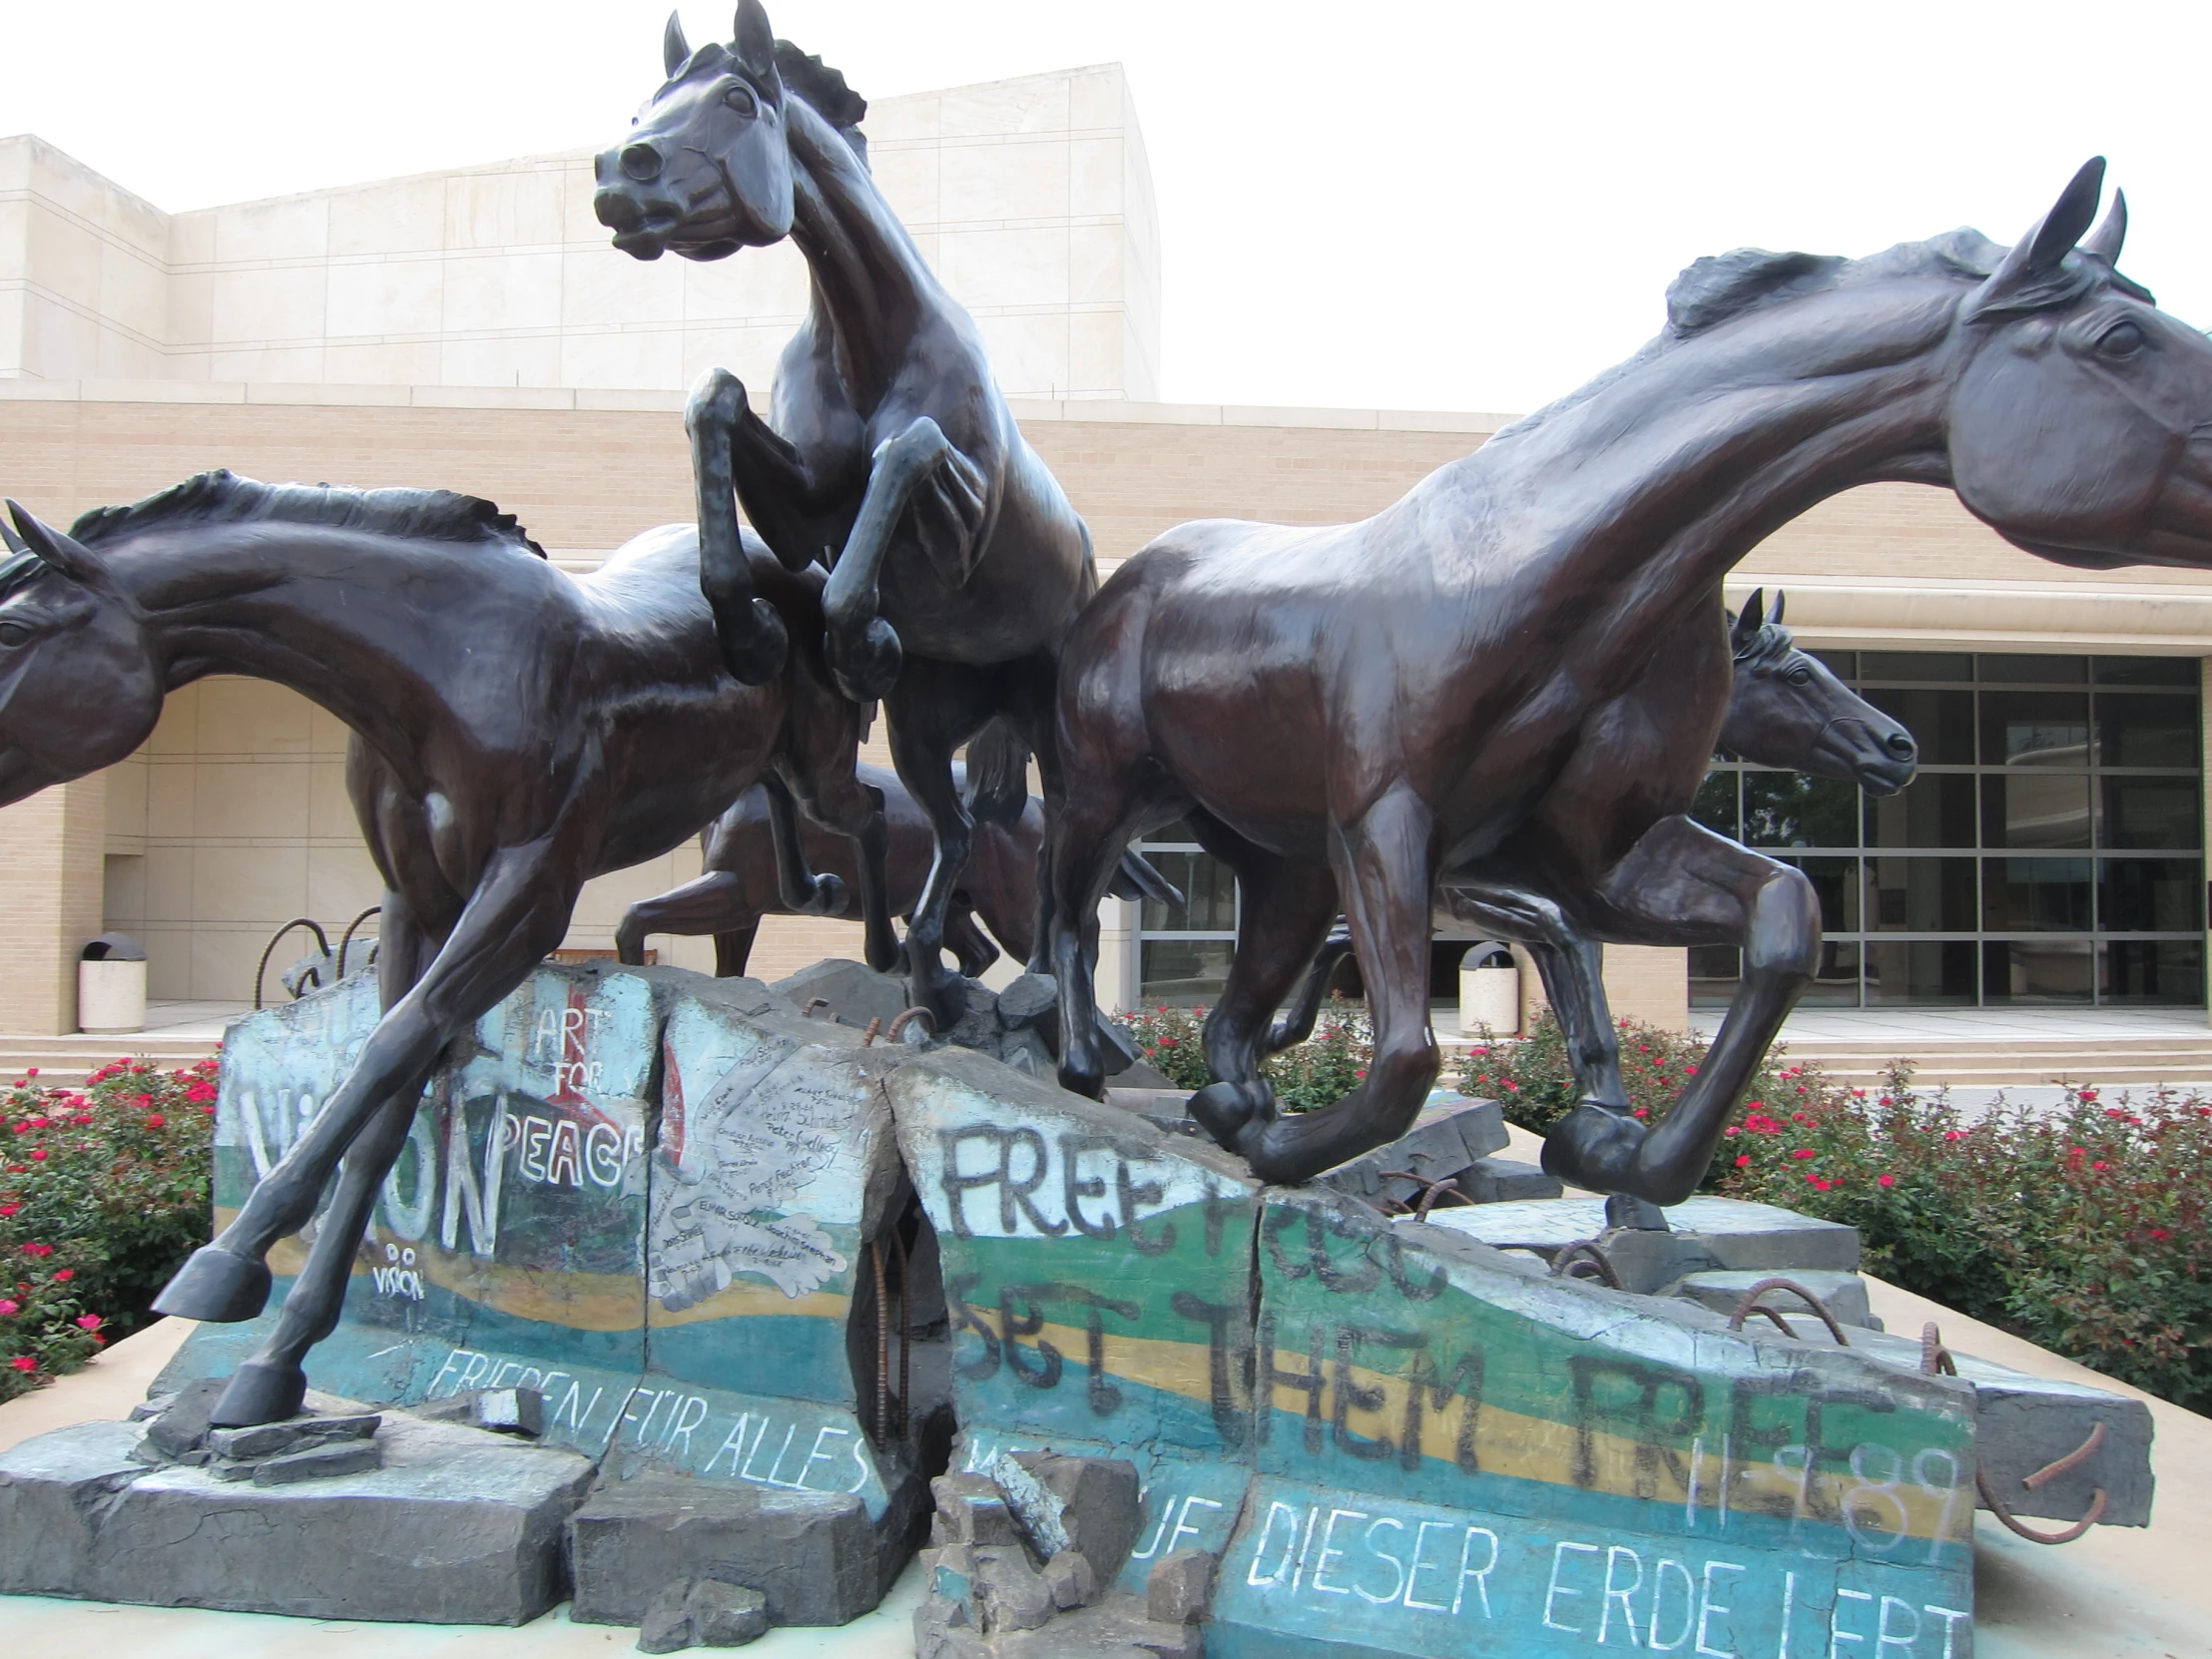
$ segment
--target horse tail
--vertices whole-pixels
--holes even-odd
[[[968,745],[967,770],[969,785],[968,809],[977,821],[1011,829],[1019,824],[1028,801],[1027,775],[1029,747],[1003,718],[993,720]]]

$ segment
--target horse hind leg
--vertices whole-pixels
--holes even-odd
[[[745,974],[758,931],[758,920],[749,925],[715,932],[716,966],[716,977],[739,977]]]
[[[713,870],[654,897],[638,901],[627,908],[615,934],[619,959],[630,966],[644,964],[644,940],[653,933],[687,936],[718,934],[743,924],[752,913],[746,899],[742,878],[734,871]]]
[[[1276,1011],[1302,974],[1310,969],[1337,911],[1337,884],[1328,868],[1289,861],[1233,836],[1204,815],[1192,815],[1203,845],[1235,869],[1240,887],[1238,939],[1226,986],[1202,1033],[1205,1057],[1216,1081],[1199,1090],[1189,1102],[1189,1115],[1222,1145],[1234,1150],[1249,1126],[1276,1118],[1275,1096],[1259,1070],[1271,1039]]]

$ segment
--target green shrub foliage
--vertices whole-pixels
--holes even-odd
[[[217,1064],[212,1058],[188,1070],[163,1072],[142,1061],[118,1059],[74,1087],[41,1084],[33,1073],[6,1090],[0,1105],[0,1400],[13,1396],[87,1362],[110,1338],[127,1334],[149,1320],[151,1302],[182,1260],[211,1234],[210,1186]]]

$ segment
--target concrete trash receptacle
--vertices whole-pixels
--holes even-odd
[[[1505,945],[1487,941],[1468,950],[1462,958],[1459,974],[1459,1027],[1462,1034],[1474,1035],[1485,1028],[1494,1036],[1518,1035],[1520,1023],[1519,970]]]
[[[147,994],[147,965],[144,950],[137,940],[125,934],[105,934],[86,945],[78,970],[78,1029],[89,1034],[136,1033],[144,1028]]]

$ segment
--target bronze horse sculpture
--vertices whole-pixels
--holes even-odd
[[[704,833],[704,872],[696,879],[628,907],[616,932],[618,952],[626,963],[642,963],[649,934],[714,935],[718,977],[744,974],[763,916],[801,913],[785,901],[769,792],[759,787],[742,797]],[[1043,804],[1030,796],[1010,826],[990,817],[978,820],[971,852],[948,911],[945,942],[966,977],[978,977],[1000,956],[999,943],[1025,962],[1032,951],[1038,857],[1044,840]],[[884,800],[886,906],[895,915],[910,911],[920,895],[934,851],[932,826],[892,771],[861,764],[858,779]],[[800,841],[809,870],[855,880],[855,843],[851,837],[803,823]],[[964,786],[964,769],[955,769],[955,785]]]
[[[299,1409],[305,1352],[334,1328],[366,1218],[442,1052],[560,943],[584,880],[667,851],[770,776],[815,817],[870,841],[860,877],[877,946],[891,942],[880,877],[879,814],[853,776],[861,713],[835,690],[819,650],[820,576],[789,574],[763,549],[754,578],[803,636],[777,678],[749,689],[725,675],[696,575],[696,531],[684,524],[644,533],[582,579],[554,568],[511,518],[482,500],[440,492],[265,485],[217,471],[129,507],[87,513],[65,535],[9,503],[26,547],[0,569],[0,803],[118,762],[147,739],[168,692],[214,673],[272,679],[318,703],[353,729],[346,782],[384,887],[378,967],[384,1015],[341,1085],[221,1236],[190,1259],[155,1304],[161,1313],[231,1323],[260,1314],[273,1288],[267,1251],[308,1220],[342,1156],[334,1197],[270,1339],[233,1376],[214,1412],[219,1425],[274,1421]],[[841,896],[828,883],[810,896],[832,907]]]
[[[1798,648],[1782,622],[1784,603],[1779,593],[1769,614],[1762,591],[1754,591],[1741,614],[1727,617],[1734,672],[1719,740],[1722,749],[1758,765],[1856,784],[1874,796],[1890,796],[1909,785],[1918,769],[1918,745],[1903,725],[1853,692],[1820,661]],[[1454,921],[1527,946],[1564,1035],[1581,1095],[1621,1113],[1631,1110],[1619,1067],[1618,1040],[1604,989],[1600,949],[1569,926],[1558,904],[1538,893],[1494,881],[1439,886],[1439,911]],[[1665,735],[1668,749],[1642,757],[1637,764],[1651,778],[1665,777],[1668,793],[1663,798],[1623,770],[1615,813],[1640,816],[1608,827],[1616,840],[1638,841],[1664,817],[1688,815],[1709,757],[1694,750],[1695,732],[1679,728]],[[1317,956],[1287,1014],[1270,1030],[1270,1053],[1302,1041],[1312,1033],[1334,969],[1352,950],[1350,936],[1339,930]]]
[[[1718,590],[1730,568],[1771,531],[1836,492],[1878,480],[1942,485],[2014,545],[2063,564],[2212,566],[2212,340],[2170,318],[2115,268],[2126,221],[2121,202],[2092,237],[2104,164],[2082,167],[2045,218],[2009,251],[1964,230],[1856,261],[1749,250],[1696,263],[1670,287],[1667,329],[1630,360],[1426,478],[1398,502],[1360,524],[1305,529],[1211,520],[1170,530],[1114,574],[1070,638],[1059,700],[1060,747],[1071,788],[1049,854],[1056,891],[1051,951],[1063,988],[1062,1082],[1092,1095],[1101,1088],[1090,976],[1097,897],[1117,849],[1149,827],[1183,816],[1242,882],[1241,930],[1231,975],[1204,1037],[1216,1081],[1192,1098],[1190,1114],[1267,1181],[1301,1181],[1406,1131],[1438,1067],[1425,1001],[1432,894],[1468,875],[1549,897],[1580,937],[1642,944],[1742,944],[1745,975],[1710,1052],[1657,1129],[1587,1099],[1551,1133],[1546,1167],[1581,1186],[1669,1205],[1695,1189],[1736,1100],[1818,962],[1819,905],[1807,877],[1666,810],[1672,787],[1646,756],[1708,752],[1725,712],[1731,670]],[[1341,894],[1376,1023],[1374,1058],[1362,1088],[1322,1112],[1283,1117],[1258,1069],[1273,1013],[1323,941]],[[1652,799],[1624,818],[1623,791]]]
[[[784,351],[767,420],[734,374],[711,369],[693,390],[688,409],[701,523],[701,573],[730,671],[748,684],[774,676],[787,634],[737,550],[734,499],[789,570],[820,561],[831,571],[825,599],[830,664],[850,697],[884,701],[895,768],[934,828],[935,858],[906,935],[913,999],[947,1023],[965,1006],[959,979],[940,962],[948,909],[972,840],[970,805],[951,781],[953,755],[974,737],[975,811],[1018,811],[1028,750],[1036,754],[1049,817],[1063,794],[1051,710],[1063,639],[1098,585],[1087,530],[1005,406],[972,319],[941,285],[869,176],[859,124],[866,107],[835,72],[775,37],[759,0],[739,0],[733,42],[691,49],[673,13],[663,40],[665,80],[622,142],[598,157],[595,211],[619,248],[641,259],[715,260],[790,238],[806,257],[812,279],[809,315]]]

